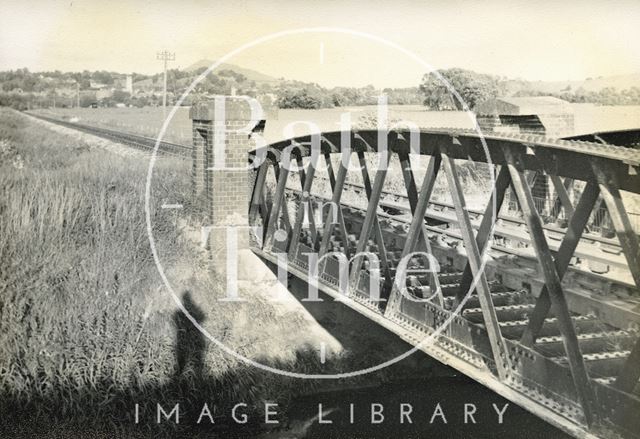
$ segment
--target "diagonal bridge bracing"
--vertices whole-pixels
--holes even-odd
[[[250,211],[251,222],[266,229],[264,240],[252,248],[264,258],[275,262],[277,253],[288,253],[289,272],[306,280],[315,277],[321,289],[333,297],[349,296],[345,303],[415,344],[437,331],[439,336],[419,348],[577,436],[610,430],[625,437],[635,437],[640,429],[639,345],[637,329],[640,273],[637,230],[633,229],[623,203],[622,192],[638,195],[640,153],[635,149],[580,141],[553,140],[538,136],[485,136],[486,147],[476,132],[447,130],[420,131],[419,151],[409,148],[410,132],[394,131],[387,133],[388,153],[378,149],[378,131],[329,132],[295,139],[269,145],[266,162],[257,169]],[[557,193],[556,203],[563,212],[567,224],[559,224],[542,215],[532,193],[533,175],[549,177]],[[469,198],[479,204],[470,190],[471,174],[480,167],[494,181],[480,207],[467,207]],[[616,237],[593,233],[594,210],[601,204],[606,207]],[[429,159],[424,173],[413,163],[419,152],[419,160]],[[296,163],[304,171],[284,169],[283,160]],[[320,255],[318,267],[309,267],[311,253]],[[272,239],[277,230],[285,231],[285,241]],[[432,269],[427,253],[437,259],[438,271]],[[507,198],[518,210],[506,213]],[[315,143],[321,150],[314,158],[310,145]],[[400,166],[392,177],[388,164]],[[369,294],[374,284],[380,292],[376,297]],[[340,253],[348,263],[346,271],[340,261]],[[275,179],[265,178],[271,166]],[[443,186],[450,200],[441,199]],[[349,149],[340,147],[348,139]]]

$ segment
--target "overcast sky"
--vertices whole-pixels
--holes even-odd
[[[340,27],[373,34],[390,41],[417,55],[434,68],[462,67],[478,71],[533,80],[564,80],[640,72],[640,1],[497,1],[481,2],[446,0],[440,1],[394,0],[307,1],[271,0],[249,1],[184,1],[0,0],[0,70],[26,67],[34,71],[55,69],[69,71],[104,69],[125,72],[153,73],[160,70],[160,62],[155,59],[156,51],[165,48],[177,54],[173,67],[186,67],[202,58],[215,59],[244,44],[270,33],[305,27]],[[412,86],[418,82],[426,68],[398,50],[359,36],[318,32],[285,36],[251,48],[228,61],[274,76],[318,82],[324,85]]]

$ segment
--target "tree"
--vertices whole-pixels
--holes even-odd
[[[115,90],[112,97],[114,102],[119,103],[125,103],[129,100],[131,96],[129,92],[121,90]]]
[[[322,97],[311,88],[302,88],[298,89],[286,88],[281,88],[278,92],[277,104],[279,108],[287,109],[291,108],[310,109],[317,109],[323,107]]]
[[[334,97],[330,94],[328,90],[314,83],[304,83],[297,81],[290,81],[280,85],[276,92],[277,96],[277,104],[279,108],[294,108],[309,109],[330,108],[334,106]]]
[[[239,84],[247,80],[246,76],[240,73],[238,73],[230,69],[224,69],[219,72],[218,75],[221,76],[225,77],[232,78]]]
[[[107,71],[96,71],[91,74],[91,79],[99,83],[110,85],[114,84],[114,79],[113,74]]]
[[[437,71],[453,88],[460,96],[465,103],[472,109],[479,103],[486,100],[494,98],[501,94],[501,83],[498,77],[490,75],[482,74],[458,68]],[[430,108],[436,110],[464,110],[464,105],[449,89],[434,71],[424,75],[420,88],[424,96],[424,104]]]
[[[80,106],[83,107],[88,107],[96,103],[97,103],[97,97],[95,92],[82,92],[80,95]]]

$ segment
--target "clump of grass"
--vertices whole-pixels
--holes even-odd
[[[34,402],[50,399],[63,402],[62,412],[86,411],[86,402],[94,396],[108,399],[110,393],[86,392],[108,383],[111,393],[128,389],[133,384],[146,384],[158,382],[173,369],[170,321],[158,319],[153,324],[166,329],[141,334],[139,326],[149,295],[158,285],[151,274],[153,267],[144,227],[142,190],[143,163],[128,162],[105,151],[91,150],[89,145],[66,138],[29,123],[24,116],[3,109],[0,137],[19,151],[26,164],[19,170],[7,160],[1,163],[0,182],[3,196],[0,200],[0,314],[0,389],[5,403],[19,401],[32,410],[47,412],[51,409]]]

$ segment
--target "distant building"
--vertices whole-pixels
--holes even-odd
[[[90,88],[96,90],[107,88],[107,85],[93,80],[90,80]]]
[[[126,78],[126,83],[125,90],[132,95],[133,95],[133,79],[132,75],[127,75]]]
[[[104,89],[100,89],[96,90],[96,99],[100,100],[106,98],[110,98],[113,94],[113,89],[103,88]]]
[[[133,86],[135,89],[137,94],[140,92],[144,92],[148,93],[158,91],[156,92],[161,92],[163,86],[162,81],[157,80],[154,84],[153,79],[149,78],[147,79],[141,80],[134,83]]]
[[[523,133],[543,135],[549,137],[561,137],[574,135],[574,119],[573,108],[569,102],[550,96],[542,96],[540,97],[518,97],[498,98],[481,103],[475,108],[476,119],[482,131],[488,133]]]

